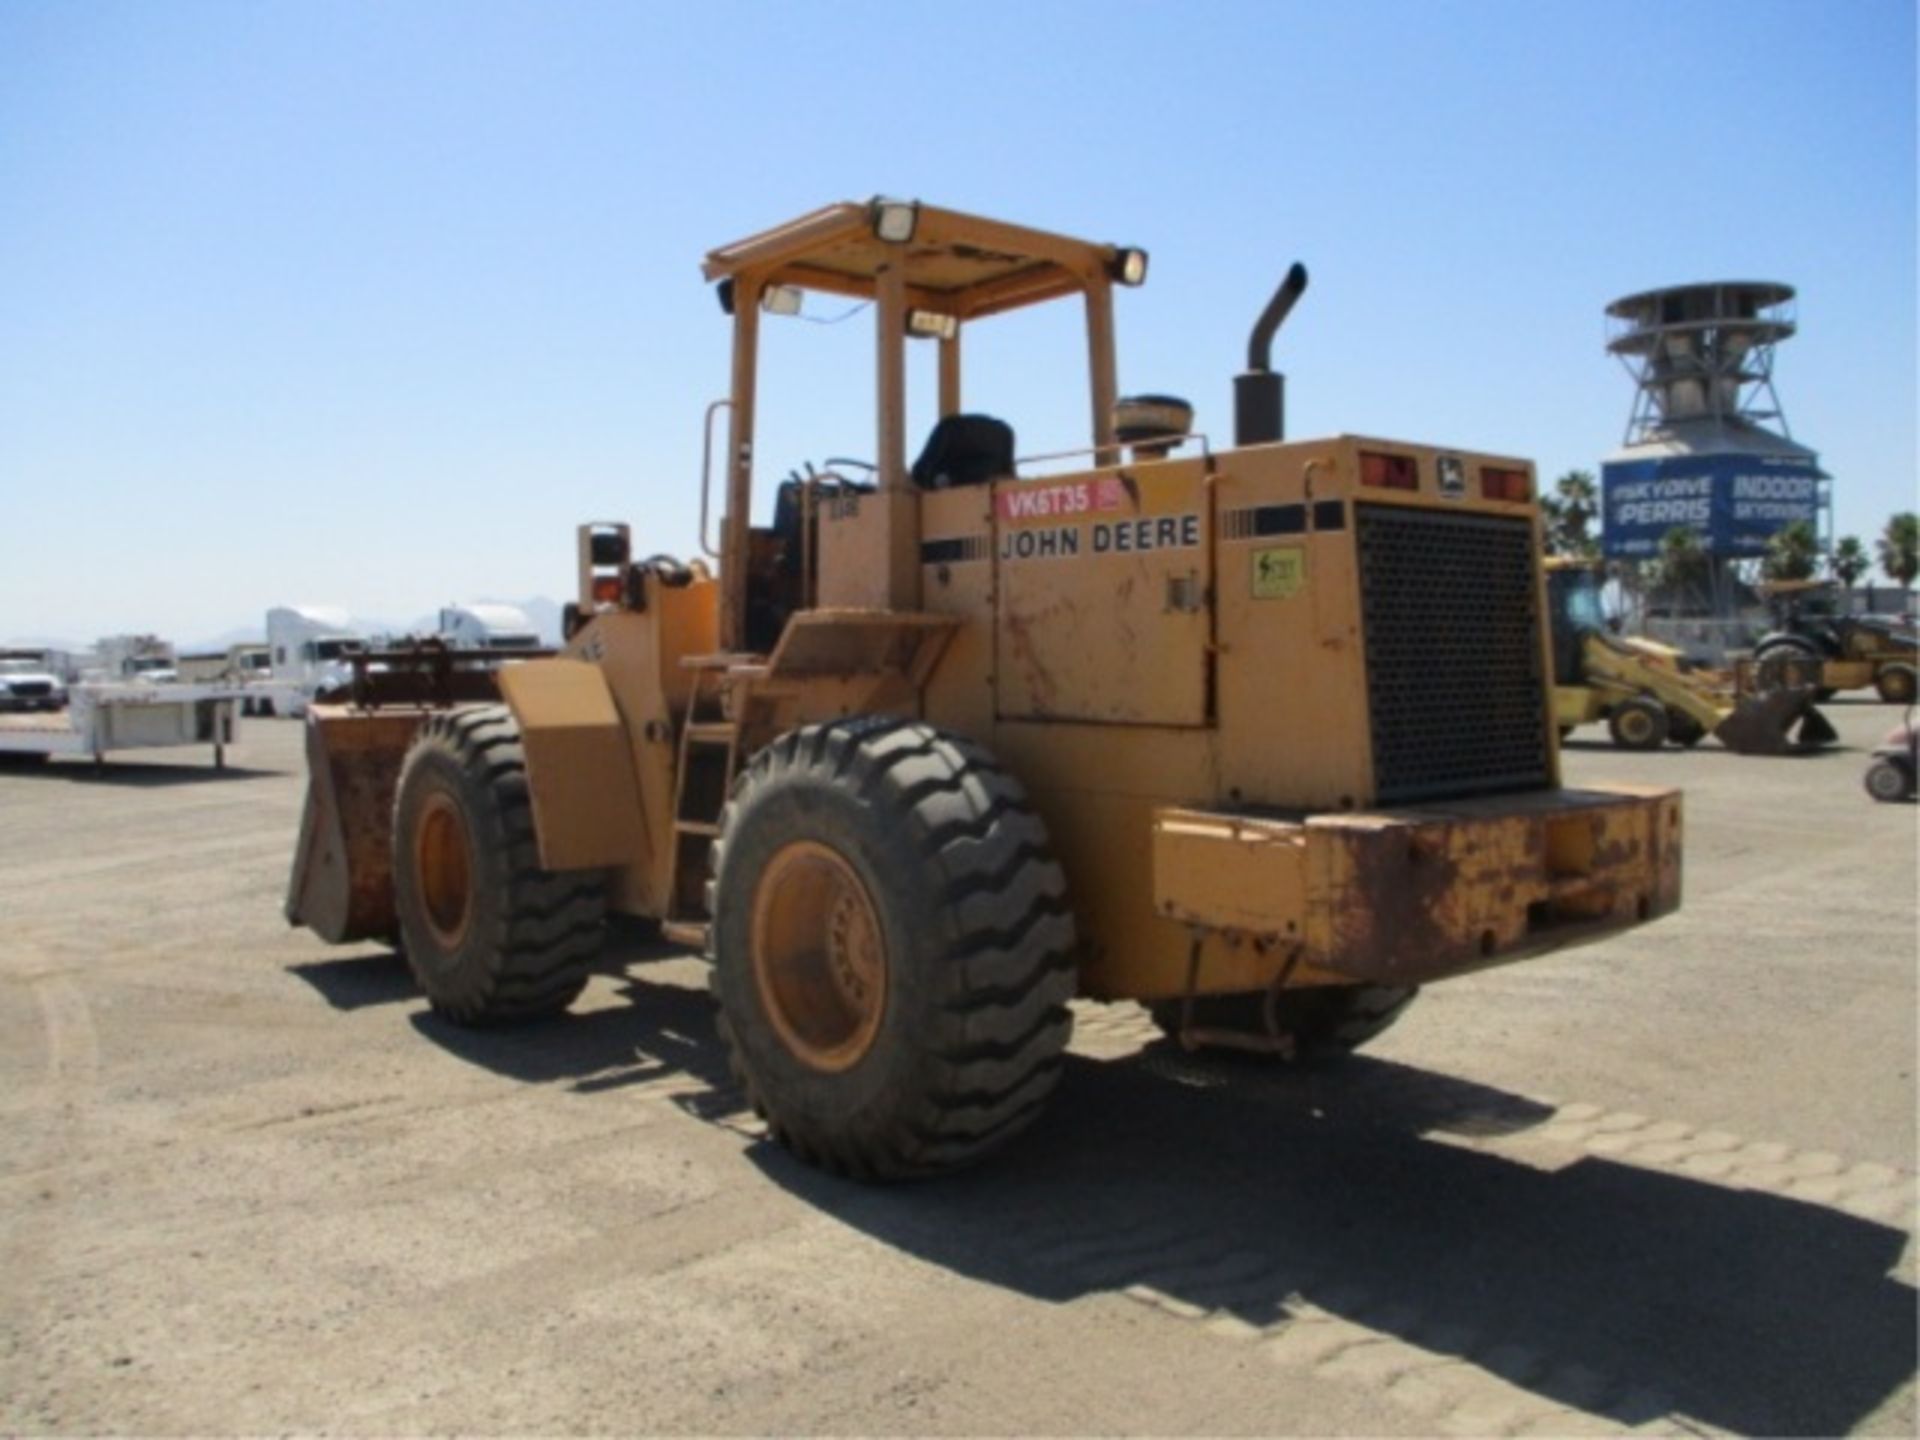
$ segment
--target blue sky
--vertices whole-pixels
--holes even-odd
[[[1604,346],[1604,302],[1634,289],[1704,278],[1778,278],[1799,286],[1802,333],[1780,349],[1777,378],[1790,422],[1837,478],[1838,530],[1868,534],[1915,499],[1915,7],[1890,0],[1813,3],[966,4],[102,3],[0,0],[0,634],[93,635],[138,627],[187,640],[253,622],[273,603],[325,602],[404,621],[455,598],[569,593],[576,520],[629,518],[649,551],[693,548],[702,406],[726,387],[728,330],[697,269],[705,250],[828,201],[888,192],[1151,250],[1150,285],[1120,299],[1121,387],[1186,394],[1219,436],[1251,320],[1289,260],[1305,259],[1314,283],[1277,344],[1296,436],[1352,430],[1532,456],[1546,476],[1594,463],[1620,441],[1631,390]],[[870,450],[870,325],[863,315],[836,327],[770,322],[762,374],[763,490],[792,462]],[[1073,309],[982,324],[970,336],[967,403],[1011,419],[1024,453],[1085,443],[1084,382]],[[915,433],[931,413],[930,378],[916,370]]]

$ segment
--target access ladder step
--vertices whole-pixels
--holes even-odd
[[[661,923],[661,936],[670,943],[704,952],[707,942],[709,926],[705,921],[681,920],[666,920]]]
[[[690,743],[731,746],[737,740],[738,727],[730,722],[689,722],[684,729],[686,738]]]
[[[681,834],[711,838],[719,836],[720,828],[719,823],[681,818],[674,821],[675,829]]]

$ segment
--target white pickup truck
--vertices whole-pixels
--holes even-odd
[[[0,712],[12,713],[56,711],[68,704],[67,688],[60,678],[41,662],[30,658],[0,658]]]

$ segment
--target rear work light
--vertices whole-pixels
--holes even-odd
[[[592,595],[595,603],[605,605],[618,605],[622,594],[622,581],[618,575],[597,575],[592,581]]]
[[[1481,492],[1485,499],[1525,504],[1530,498],[1529,478],[1525,470],[1497,467],[1481,467]]]
[[[1364,486],[1412,491],[1418,488],[1417,466],[1414,457],[1376,452],[1360,452],[1360,480]]]

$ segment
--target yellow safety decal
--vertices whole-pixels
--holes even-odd
[[[1283,546],[1252,551],[1253,570],[1252,591],[1255,599],[1286,599],[1297,593],[1306,584],[1306,553],[1302,546]]]

